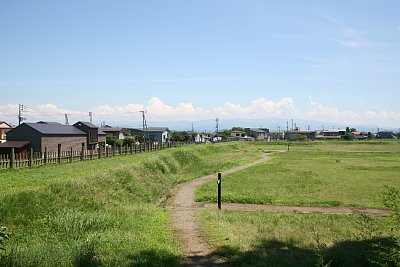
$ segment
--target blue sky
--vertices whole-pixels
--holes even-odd
[[[17,1],[0,2],[0,120],[15,122],[16,106],[21,103],[29,107],[28,120],[48,118],[62,120],[61,114],[67,113],[76,121],[92,110],[97,120],[125,121],[128,114],[137,114],[139,109],[148,109],[150,118],[161,120],[228,118],[294,118],[312,120],[322,120],[341,123],[379,125],[400,128],[399,88],[400,82],[400,2],[396,0],[371,1],[278,1],[192,0],[170,1]]]

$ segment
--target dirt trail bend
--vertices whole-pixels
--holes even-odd
[[[172,214],[174,228],[180,232],[180,238],[182,239],[183,247],[187,254],[188,258],[188,263],[192,266],[226,266],[222,260],[216,257],[209,256],[212,251],[205,242],[199,231],[197,221],[194,215],[194,211],[196,207],[195,198],[195,191],[197,187],[212,180],[217,180],[217,175],[213,174],[191,181],[179,185],[174,189],[172,197],[167,208],[171,210]],[[266,155],[264,158],[248,164],[230,169],[222,172],[222,175],[230,174],[253,166],[260,163],[271,160]]]

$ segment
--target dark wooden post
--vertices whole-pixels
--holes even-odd
[[[31,148],[29,149],[28,160],[28,166],[31,167],[33,166],[33,148]]]
[[[44,152],[44,164],[46,165],[48,162],[48,156],[47,147],[45,147]]]
[[[105,151],[106,153],[106,157],[110,156],[109,155],[109,148],[107,145]]]
[[[222,210],[221,209],[221,188],[222,178],[222,174],[220,173],[218,173],[218,209]]]
[[[81,151],[81,161],[85,160],[84,159],[84,148],[85,144],[83,143],[82,142]]]
[[[91,148],[90,151],[90,160],[93,160],[93,148]]]
[[[137,152],[137,144],[135,142],[134,149],[135,155]]]
[[[11,148],[10,157],[10,169],[13,169],[14,168],[15,154],[15,149],[13,148]]]
[[[71,146],[70,151],[70,163],[74,162],[73,161],[73,149]]]
[[[101,154],[102,150],[100,145],[99,144],[98,151],[98,158],[101,159]]]
[[[58,161],[57,159],[59,165],[61,162],[61,144],[58,144]]]

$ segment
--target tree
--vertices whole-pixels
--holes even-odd
[[[346,132],[346,133],[343,137],[344,141],[345,140],[351,141],[355,139],[355,136],[350,132]]]
[[[133,145],[136,141],[137,140],[133,137],[125,137],[123,140],[123,146],[127,146],[128,144],[128,146]]]
[[[170,135],[170,141],[177,142],[183,142],[194,141],[195,134],[194,133],[190,133],[185,131],[172,131]]]
[[[234,127],[230,130],[233,131],[244,131],[244,128],[240,127],[236,127],[238,126]]]

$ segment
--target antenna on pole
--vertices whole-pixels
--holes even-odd
[[[26,120],[26,118],[22,117],[23,112],[27,112],[26,106],[25,108],[24,105],[20,104],[19,104],[19,111],[18,115],[19,125],[20,125],[22,121]]]
[[[145,114],[147,114],[147,110],[143,110],[139,112],[142,113],[143,125],[143,139],[145,143],[146,139],[146,132],[147,134],[148,140],[149,138],[147,124],[147,122]]]
[[[93,116],[92,112],[89,112],[90,123],[92,123]]]
[[[70,125],[69,122],[68,114],[65,114],[65,125]]]

